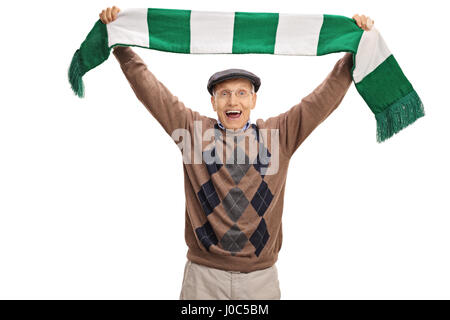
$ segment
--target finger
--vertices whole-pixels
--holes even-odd
[[[102,10],[101,14],[100,12],[100,18],[103,24],[104,23],[105,25],[106,21],[105,10]]]
[[[361,16],[361,20],[362,28],[365,29],[366,29],[367,21],[367,17],[364,15]]]
[[[120,9],[114,6],[112,8],[113,21],[114,20],[116,19],[118,14],[120,10]]]
[[[359,27],[361,27],[361,20],[360,16],[355,17],[354,19]]]
[[[105,24],[108,23],[106,13],[106,9],[102,11],[102,20]]]
[[[106,16],[109,23],[110,22],[112,21],[111,11],[111,8],[109,7],[108,7],[106,12]]]
[[[371,29],[372,25],[370,24],[371,22],[371,20],[369,16],[368,17],[367,15],[366,20],[364,24],[365,26],[365,30],[367,30],[367,31]]]

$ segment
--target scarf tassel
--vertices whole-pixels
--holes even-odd
[[[68,72],[69,81],[71,85],[71,87],[73,91],[77,96],[81,98],[84,97],[84,84],[82,80],[82,76],[86,73],[82,71],[82,65],[80,51],[78,48],[73,56]]]
[[[377,142],[380,143],[391,137],[417,120],[425,115],[423,104],[420,98],[414,90],[390,106],[383,111],[375,115],[377,123]]]

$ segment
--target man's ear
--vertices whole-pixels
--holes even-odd
[[[252,105],[251,109],[254,109],[256,105],[257,95],[255,92],[253,98],[252,96],[253,102],[253,107]]]
[[[211,96],[211,103],[215,112],[217,112],[217,109],[215,105],[215,97],[213,96]]]

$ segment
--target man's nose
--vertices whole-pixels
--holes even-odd
[[[238,97],[236,96],[234,92],[232,92],[231,96],[230,94],[230,98],[229,100],[232,105],[235,105],[237,102]]]

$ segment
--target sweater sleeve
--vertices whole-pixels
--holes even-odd
[[[171,136],[175,129],[188,129],[194,120],[199,120],[204,117],[188,108],[161,83],[148,68],[140,56],[133,51],[131,47],[118,46],[113,48],[113,53],[120,64],[121,68],[134,92],[136,96],[146,108],[162,126],[167,133]]]
[[[275,117],[269,118],[266,122],[269,126],[274,127],[279,129],[279,141],[280,151],[290,158],[301,144],[319,124],[323,121],[338,107],[349,88],[352,81],[351,71],[353,64],[352,53],[348,52],[336,63],[333,69],[326,77],[323,82],[297,104],[287,111]]]

